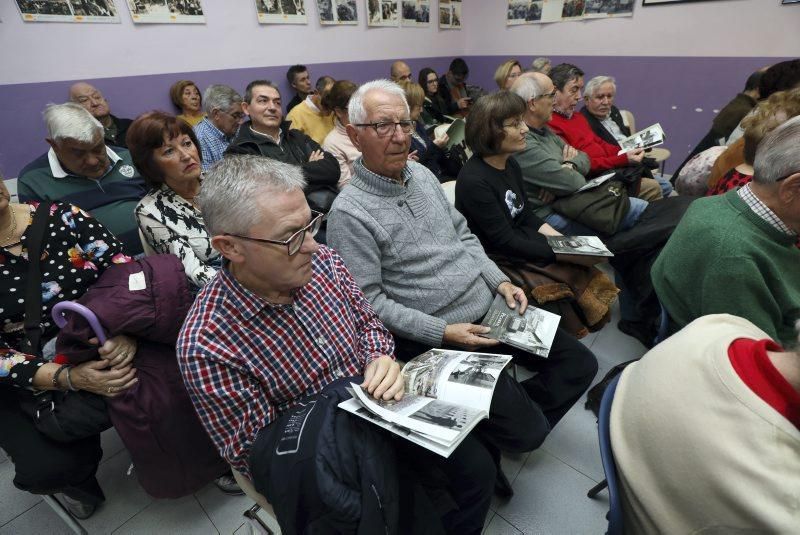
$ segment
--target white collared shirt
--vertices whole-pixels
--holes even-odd
[[[311,110],[318,114],[322,113],[320,109],[315,105],[312,98],[313,94],[309,94],[306,98],[305,101],[306,105],[308,105]]]
[[[65,171],[59,161],[52,147],[48,150],[48,159],[52,175],[56,178],[65,178],[71,175]],[[110,170],[117,163],[122,158],[107,146],[106,147],[106,152],[111,162]],[[107,169],[104,176],[108,171]],[[77,174],[72,176],[78,176]]]

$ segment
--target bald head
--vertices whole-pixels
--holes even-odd
[[[110,115],[110,109],[106,100],[101,92],[93,86],[85,82],[78,82],[71,86],[69,92],[69,100],[78,104],[91,113],[94,117],[102,122]]]
[[[525,100],[526,104],[525,120],[528,125],[538,128],[543,127],[551,118],[553,107],[553,100],[554,84],[548,76],[538,72],[528,72],[521,75],[513,85],[511,91]]]
[[[399,82],[403,80],[411,81],[412,77],[411,68],[403,61],[399,60],[392,63],[390,71],[391,79],[395,82]]]

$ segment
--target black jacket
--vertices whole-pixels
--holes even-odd
[[[116,127],[116,135],[112,136],[106,135],[105,140],[107,144],[123,148],[127,148],[126,137],[127,131],[132,123],[132,119],[120,118],[113,115],[109,115]]]
[[[586,107],[583,107],[580,111],[586,118],[590,126],[595,133],[605,141],[614,145],[620,145],[614,137],[603,125],[598,118],[590,113]],[[625,136],[630,136],[631,134],[630,130],[624,123],[620,112],[617,107],[612,105],[610,117],[620,128],[620,129]]]
[[[253,134],[249,121],[240,127],[237,134],[228,147],[225,154],[244,154],[259,155],[302,167],[307,182],[306,195],[312,208],[323,212],[327,212],[337,192],[337,185],[340,175],[340,169],[337,161],[333,155],[325,151],[322,159],[310,162],[309,157],[316,150],[322,150],[319,144],[299,130],[290,129],[290,122],[284,121],[281,125],[281,142],[280,146],[266,137]]]

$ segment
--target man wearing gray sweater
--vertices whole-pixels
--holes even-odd
[[[516,354],[540,373],[522,384],[511,382],[509,393],[495,390],[489,422],[494,427],[489,441],[502,449],[521,449],[517,439],[522,428],[537,435],[535,448],[588,387],[598,368],[594,355],[568,333],[559,329],[548,359],[538,359],[480,336],[489,330],[479,325],[497,293],[504,296],[509,306],[522,312],[528,303],[523,291],[511,283],[486,255],[477,238],[469,230],[464,217],[448,202],[435,176],[422,165],[407,160],[413,126],[403,91],[390,81],[380,80],[362,85],[350,99],[348,134],[363,156],[355,162],[352,183],[339,194],[328,216],[328,243],[337,250],[383,322],[397,337],[399,358],[411,357],[433,347],[454,348]]]

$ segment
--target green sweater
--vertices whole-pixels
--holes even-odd
[[[734,189],[724,195],[700,199],[692,204],[653,265],[651,276],[657,295],[675,323],[682,327],[697,318],[709,314],[726,313],[746,318],[781,343],[790,343],[796,340],[794,322],[800,318],[800,251],[795,245],[796,238],[780,232],[754,213]]]

